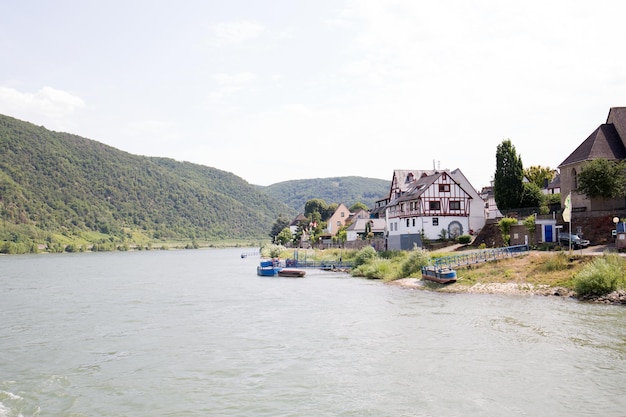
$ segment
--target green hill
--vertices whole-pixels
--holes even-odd
[[[26,245],[78,241],[102,244],[113,242],[176,240],[266,239],[273,223],[279,214],[294,215],[295,211],[233,174],[205,166],[167,159],[132,155],[95,141],[70,134],[56,132],[5,116],[0,115],[0,249],[7,252],[8,243]]]
[[[363,203],[370,208],[374,207],[375,202],[387,196],[391,183],[387,180],[350,176],[346,177],[323,178],[285,181],[260,188],[270,196],[283,202],[298,212],[303,212],[306,201],[316,198],[323,199],[327,204],[342,203],[349,207],[357,202]]]

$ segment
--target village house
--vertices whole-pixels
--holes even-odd
[[[416,246],[422,247],[422,238],[436,240],[444,234],[448,237],[457,237],[463,234],[477,232],[485,225],[484,202],[478,193],[471,185],[459,169],[452,170],[395,170],[393,176],[385,212],[387,227],[387,249],[409,250]]]
[[[493,220],[498,219],[503,217],[502,213],[498,210],[495,200],[495,195],[494,193],[493,180],[491,184],[492,185],[483,187],[480,193],[480,197],[484,202],[484,213],[485,219],[489,220]]]
[[[612,107],[609,112],[606,123],[601,125],[559,165],[561,199],[562,207],[567,196],[570,192],[572,212],[596,211],[620,209],[626,208],[626,202],[624,197],[612,199],[590,199],[583,194],[577,192],[577,177],[581,170],[584,163],[591,160],[603,158],[609,160],[619,161],[626,159],[626,107]]]
[[[300,227],[302,226],[306,226],[307,221],[309,220],[301,213],[294,218],[294,220],[290,223],[289,228],[293,236],[294,235],[295,235]]]
[[[347,241],[350,242],[358,240],[363,240],[367,238],[367,234],[371,231],[373,239],[379,239],[384,237],[386,228],[386,223],[384,219],[380,219],[358,218],[349,225],[346,231],[347,233]]]
[[[327,220],[327,224],[326,231],[330,236],[335,236],[340,228],[345,225],[348,219],[351,214],[348,208],[341,202],[331,217]]]
[[[560,174],[557,173],[554,178],[550,181],[546,181],[546,183],[542,189],[542,192],[547,195],[555,194],[559,194],[561,193],[560,184]]]

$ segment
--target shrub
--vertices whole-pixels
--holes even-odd
[[[381,279],[390,278],[390,275],[392,275],[392,268],[391,263],[387,260],[375,259],[360,265],[356,268],[352,270],[352,275],[357,276],[364,277],[372,279]]]
[[[427,251],[420,248],[417,248],[410,252],[408,258],[402,264],[401,270],[402,276],[407,277],[419,272],[421,273],[421,268],[428,265],[430,261],[430,256]]]
[[[392,259],[402,258],[406,256],[406,251],[404,251],[395,249],[393,250],[387,250],[379,252],[378,254],[380,258],[394,260]]]
[[[362,265],[371,261],[377,257],[377,254],[374,248],[370,246],[367,246],[360,250],[359,250],[355,256],[354,263],[355,267]]]
[[[577,294],[582,297],[591,296],[599,296],[608,294],[616,290],[620,287],[623,287],[626,282],[624,269],[626,266],[626,262],[617,255],[604,255],[584,267],[574,278],[574,287]]]
[[[461,244],[469,244],[471,241],[471,236],[469,235],[462,235],[458,237],[458,242]]]
[[[271,244],[265,244],[261,247],[260,252],[260,253],[262,257],[271,258],[275,258],[279,257],[281,253],[285,248],[284,246],[280,245],[273,244],[269,243]]]

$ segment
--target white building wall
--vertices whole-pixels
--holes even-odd
[[[464,234],[469,234],[469,230],[472,230],[476,233],[482,229],[486,223],[484,201],[476,190],[462,173],[459,169],[451,171],[450,175],[469,195],[472,199],[470,203],[470,215],[468,221],[468,228],[464,230]]]

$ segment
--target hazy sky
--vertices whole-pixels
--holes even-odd
[[[597,126],[605,122],[610,107],[626,106],[625,2],[621,0],[513,1],[313,0],[93,1],[18,1],[0,0],[0,113],[60,131],[74,133],[135,154],[166,157],[198,163],[232,172],[253,184],[267,185],[285,180],[339,176],[361,176],[390,180],[394,169],[460,168],[477,190],[488,184],[495,170],[495,147],[505,139],[511,139],[526,168],[534,164],[556,168]]]

